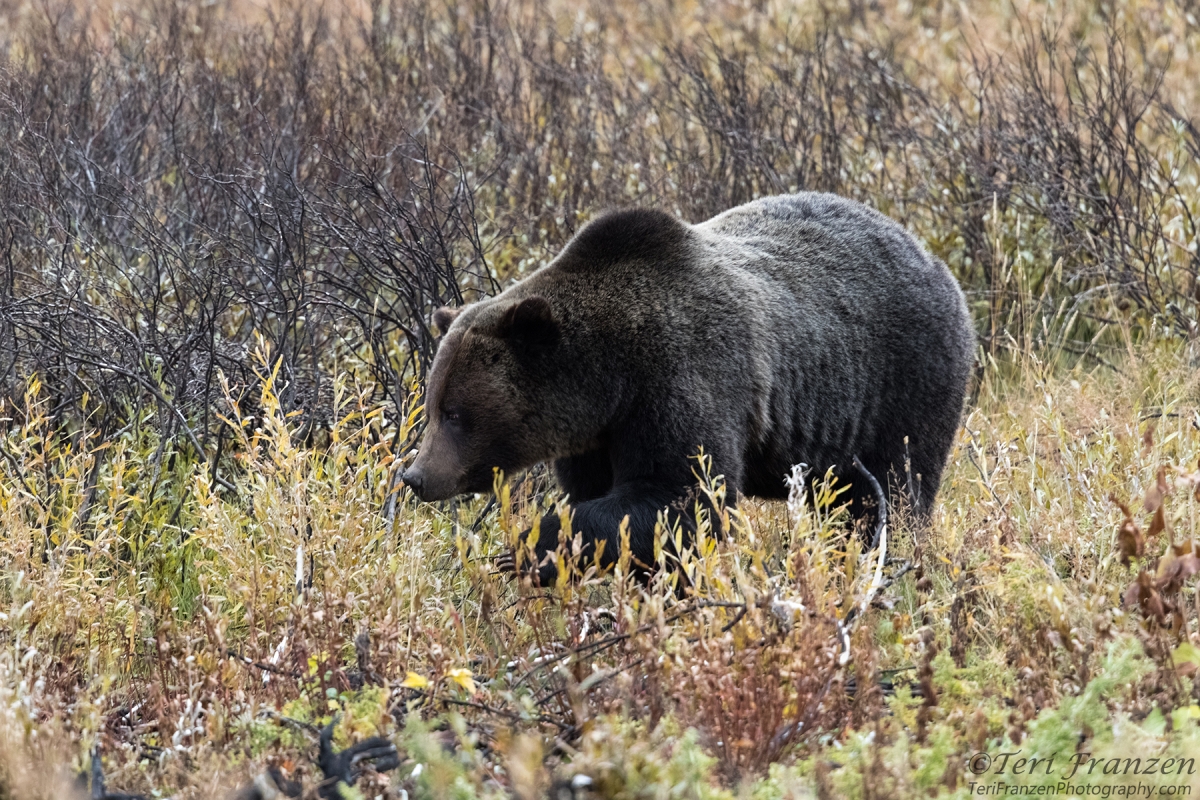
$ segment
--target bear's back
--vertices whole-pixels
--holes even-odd
[[[961,290],[946,265],[925,251],[913,236],[897,222],[858,202],[827,193],[804,192],[763,198],[729,210],[692,228],[714,256],[728,282],[762,280],[769,288],[777,315],[775,322],[807,329],[824,328],[826,336],[845,335],[873,345],[910,349],[922,339],[921,346],[954,350],[957,357],[972,347],[969,317]]]
[[[821,281],[833,276],[839,284],[861,278],[874,282],[885,279],[929,287],[930,281],[958,290],[946,267],[926,253],[912,235],[894,220],[863,204],[833,194],[810,192],[794,194],[766,197],[734,208],[695,226],[696,231],[726,244],[727,248],[750,247],[767,257],[759,260],[764,268],[769,268],[771,262],[783,262],[789,274],[806,281]]]

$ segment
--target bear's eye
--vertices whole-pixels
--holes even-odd
[[[461,415],[459,411],[455,410],[443,411],[443,421],[456,424],[461,422]]]

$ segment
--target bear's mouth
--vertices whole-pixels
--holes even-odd
[[[493,491],[495,478],[493,466],[480,466],[468,472],[465,478],[463,489],[458,493],[485,493]],[[505,478],[510,477],[505,472]]]

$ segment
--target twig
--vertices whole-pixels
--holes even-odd
[[[970,461],[979,473],[983,484],[1008,519],[1008,515],[1006,504],[999,497],[992,486],[990,481],[986,474],[975,458],[972,447],[968,447],[967,454]],[[976,444],[973,436],[972,438],[972,446]]]
[[[302,674],[262,662],[255,661],[228,648],[225,651],[226,655],[233,658],[246,665],[265,671],[299,680],[303,678]]]
[[[734,618],[721,628],[721,632],[726,633],[739,623],[744,618],[747,612],[747,607],[743,606],[737,613]]]
[[[569,649],[560,654],[549,656],[522,675],[514,686],[519,686],[536,671],[556,662],[575,655],[587,657],[592,657],[640,633],[644,633],[654,629],[656,625],[646,624],[631,632],[613,635]],[[704,608],[738,608],[744,616],[748,603],[733,601],[720,601],[696,600],[691,606],[666,617],[662,624],[669,624],[691,613]],[[741,618],[739,617],[733,621],[734,625]]]
[[[844,622],[835,618],[834,621],[837,627],[840,649],[838,660],[839,667],[843,667],[850,661],[850,631],[853,618],[848,614],[848,621]]]
[[[28,494],[29,494],[44,512],[48,513],[49,510],[46,504],[30,486],[23,471],[15,458],[4,445],[0,440],[0,453],[12,467],[18,478]]]
[[[887,521],[886,498],[878,481],[862,463],[856,455],[853,460],[856,468],[867,478],[875,493],[879,507],[878,523],[872,541],[872,549],[878,548],[874,574],[855,615],[853,611],[847,615],[844,628],[839,624],[843,649],[839,659],[839,664],[844,666],[850,659],[849,642],[849,635],[857,618],[865,614],[876,594],[884,585],[883,570],[887,554]]]
[[[857,470],[867,479],[875,494],[878,506],[878,522],[870,544],[872,549],[879,546],[880,537],[886,537],[887,513],[887,500],[881,486],[875,477],[863,464],[856,454],[853,458],[853,463]],[[886,541],[884,547],[886,548]]]
[[[889,574],[885,579],[883,584],[879,588],[880,591],[890,587],[897,581],[915,569],[915,565],[910,560],[905,560],[898,569]]]
[[[437,694],[420,689],[405,687],[407,691],[435,702],[439,702],[477,709],[490,714],[501,716],[513,721],[525,721],[531,718],[535,721],[551,725],[559,729],[560,733],[574,733],[577,729],[575,725],[571,725],[544,714],[540,714],[530,717],[508,709],[498,708],[477,701],[460,699]]]
[[[263,709],[260,714],[273,720],[279,723],[289,725],[297,729],[319,736],[321,732],[321,728],[314,724],[301,720],[285,716],[270,709]]]

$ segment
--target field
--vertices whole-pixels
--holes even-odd
[[[1185,795],[1200,789],[1200,327],[1200,5],[1187,0],[1039,3],[681,1],[425,0],[336,4],[142,1],[92,5],[0,3],[0,800],[134,793],[148,797],[541,798],[754,798]],[[547,262],[585,221],[604,208],[645,204],[697,221],[758,196],[800,189],[840,192],[895,216],[951,267],[966,292],[978,333],[978,361],[960,436],[928,531],[895,507],[881,549],[864,552],[828,476],[796,470],[789,502],[733,501],[699,457],[696,480],[717,506],[681,567],[641,586],[623,562],[607,576],[588,564],[546,590],[498,573],[493,562],[560,495],[548,473],[498,477],[496,494],[421,505],[397,479],[423,429],[420,387],[434,347],[431,311],[491,294]]]

